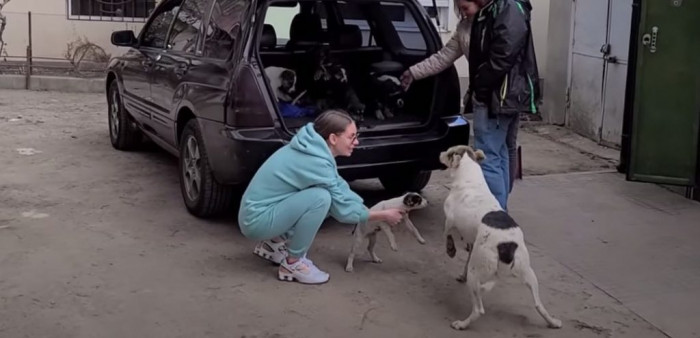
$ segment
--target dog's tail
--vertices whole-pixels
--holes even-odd
[[[499,259],[502,263],[507,264],[513,264],[515,257],[515,252],[518,248],[518,244],[514,242],[504,242],[497,245]]]

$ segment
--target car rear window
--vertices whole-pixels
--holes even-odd
[[[389,18],[397,33],[404,48],[419,51],[427,51],[425,40],[417,23],[416,18],[408,6],[401,2],[394,2],[386,1],[380,3],[382,10]],[[357,2],[335,1],[317,1],[314,9],[321,18],[323,31],[328,31],[327,22],[326,3],[337,6],[343,21],[345,25],[355,25],[360,28],[363,38],[362,46],[377,46],[372,35],[370,25]],[[276,33],[278,47],[288,42],[290,27],[294,16],[300,12],[300,7],[298,3],[293,7],[277,6],[273,3],[267,10],[265,17],[265,23],[273,26]],[[360,2],[366,4],[369,2]]]
[[[380,2],[382,11],[387,15],[395,29],[400,39],[403,46],[407,49],[424,51],[427,49],[426,44],[415,17],[409,8],[401,2]],[[363,41],[365,46],[372,46],[377,44],[373,41],[370,41],[371,37],[370,25],[356,3],[352,3],[340,1],[338,5],[345,24],[350,24],[359,26],[363,33]]]

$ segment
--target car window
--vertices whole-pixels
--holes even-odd
[[[203,14],[206,9],[210,8],[211,0],[185,0],[173,22],[169,37],[167,48],[176,51],[188,53],[194,53],[203,19]]]
[[[159,8],[160,12],[151,22],[144,33],[141,45],[146,47],[163,48],[165,47],[165,42],[170,25],[179,10],[181,1],[175,1],[167,3],[165,7]]]
[[[384,14],[385,13],[388,15],[403,45],[407,49],[424,51],[427,50],[425,39],[417,23],[417,20],[409,8],[402,3],[386,2],[381,3]]]
[[[357,3],[338,2],[338,10],[342,18],[345,25],[355,25],[359,27],[362,33],[363,41],[362,46],[376,46],[376,42],[371,33],[371,29],[369,23],[362,12]]]
[[[289,41],[290,35],[290,29],[293,18],[301,11],[298,3],[293,7],[278,7],[273,5],[268,8],[265,15],[264,24],[271,25],[274,29],[277,39],[277,46],[285,45]]]
[[[235,45],[236,40],[240,37],[241,26],[241,22],[245,16],[249,6],[249,1],[243,0],[215,0],[211,11],[211,15],[206,28],[203,49],[203,55],[207,57],[218,59],[227,59],[231,54]]]
[[[427,49],[424,37],[416,21],[417,21],[410,9],[402,3],[396,2],[381,2],[381,7],[382,11],[391,22],[395,29],[403,46],[407,49],[425,51]],[[357,2],[352,2],[338,1],[339,11],[345,25],[357,25],[362,32],[363,38],[363,46],[376,46],[376,42],[373,37],[369,23],[359,7]]]
[[[277,38],[276,46],[282,46],[286,45],[290,38],[290,33],[292,22],[295,16],[301,12],[298,2],[294,7],[282,6],[277,6],[273,3],[267,10],[265,15],[264,24],[269,25],[273,27]],[[323,33],[327,32],[328,28],[325,6],[327,6],[322,2],[317,2],[312,10],[312,13],[319,14],[321,21],[321,27]]]

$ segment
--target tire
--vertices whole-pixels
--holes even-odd
[[[108,120],[110,135],[110,140],[113,147],[119,150],[133,150],[139,147],[142,139],[142,135],[124,107],[116,80],[111,82],[107,98],[108,104]]]
[[[179,146],[179,178],[182,196],[188,212],[197,217],[206,218],[218,215],[232,208],[235,195],[234,187],[221,184],[214,179],[208,159],[208,155],[203,143],[201,132],[195,118],[187,122],[181,136]]]
[[[431,177],[431,171],[412,171],[404,173],[388,176],[379,177],[380,182],[387,191],[397,194],[402,194],[406,192],[419,192],[427,185]]]

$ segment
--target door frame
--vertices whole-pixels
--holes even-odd
[[[630,181],[629,166],[631,155],[632,140],[631,135],[633,127],[634,111],[634,104],[636,88],[636,79],[637,57],[639,41],[639,34],[641,18],[641,0],[633,0],[631,24],[628,62],[627,83],[624,102],[622,134],[619,165],[618,163],[617,172],[626,174],[626,179]]]

